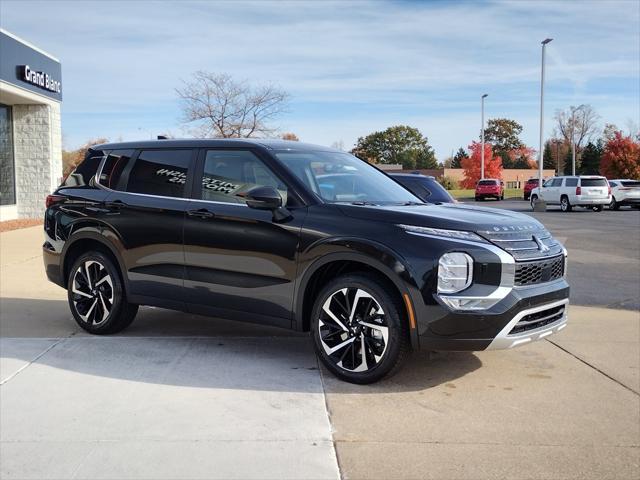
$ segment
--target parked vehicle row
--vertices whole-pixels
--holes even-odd
[[[353,383],[372,383],[397,370],[410,349],[449,350],[507,349],[549,336],[566,326],[569,289],[566,279],[566,250],[535,218],[514,212],[444,202],[426,203],[377,168],[345,152],[298,142],[223,139],[215,140],[169,140],[105,144],[91,147],[84,161],[46,201],[43,253],[46,275],[53,282],[66,289],[70,309],[78,325],[92,334],[113,334],[131,325],[141,304],[310,332],[317,355],[326,367],[340,378]],[[427,179],[428,200],[437,197],[435,185]]]

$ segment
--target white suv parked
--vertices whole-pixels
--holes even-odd
[[[531,191],[531,206],[533,208],[538,200],[543,200],[549,205],[560,205],[562,212],[570,212],[574,206],[579,206],[587,208],[593,208],[594,211],[602,211],[605,205],[609,205],[611,201],[611,189],[606,178],[601,176],[565,176],[561,177],[553,177],[543,183],[542,189],[537,187]]]
[[[640,208],[640,181],[627,179],[608,180],[612,189],[610,206],[608,207],[612,210],[618,210],[621,206],[628,205],[636,208]]]

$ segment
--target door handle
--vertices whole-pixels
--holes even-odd
[[[201,208],[201,209],[187,211],[188,216],[193,217],[205,219],[215,217],[215,213],[211,212],[205,208]]]

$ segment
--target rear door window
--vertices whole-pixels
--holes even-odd
[[[126,188],[126,192],[169,197],[184,197],[187,176],[193,154],[192,149],[168,149],[164,150],[141,150],[129,174]]]
[[[554,179],[552,184],[550,185],[553,187],[560,187],[562,184],[562,178],[558,178]]]
[[[581,181],[581,186],[584,187],[604,187],[608,186],[607,180],[604,178],[582,178]]]

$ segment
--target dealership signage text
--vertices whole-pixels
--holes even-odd
[[[21,65],[19,68],[20,76],[22,80],[36,86],[55,93],[61,93],[61,82],[53,79],[49,74],[39,71],[32,70],[28,65]]]

